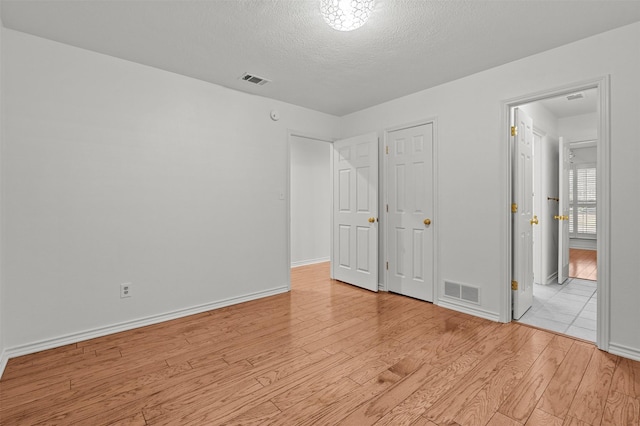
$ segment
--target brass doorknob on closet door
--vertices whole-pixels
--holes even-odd
[[[554,219],[559,220],[563,220],[563,216],[555,215],[554,214]]]
[[[427,218],[428,219],[426,219],[423,221],[424,225],[429,225],[431,224],[431,220]]]
[[[375,218],[371,217],[368,219],[368,222],[373,223],[375,222]]]
[[[534,215],[533,219],[530,220],[530,224],[532,225],[537,224],[539,223],[538,219],[536,215]]]

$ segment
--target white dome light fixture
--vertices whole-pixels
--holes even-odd
[[[352,31],[362,26],[368,19],[373,10],[374,0],[320,0],[320,7],[322,15],[327,24],[333,28],[340,31]]]

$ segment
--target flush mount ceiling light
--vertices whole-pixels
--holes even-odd
[[[368,19],[373,9],[374,0],[320,0],[320,7],[322,15],[327,24],[333,28],[340,31],[349,31],[354,30],[362,26]]]

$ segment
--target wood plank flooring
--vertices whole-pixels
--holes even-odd
[[[575,249],[570,249],[569,262],[569,277],[571,277],[589,280],[597,281],[597,251],[593,250]]]
[[[591,344],[514,323],[500,324],[443,309],[428,303],[388,293],[374,293],[328,279],[328,263],[292,269],[292,292],[74,344],[10,360],[0,384],[0,424],[5,425],[313,425],[640,425],[640,363],[599,351]]]

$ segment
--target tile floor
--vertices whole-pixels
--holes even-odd
[[[545,285],[534,284],[534,300],[531,308],[520,318],[520,322],[594,342],[596,341],[597,282],[576,278],[570,278],[562,285],[557,284]]]

